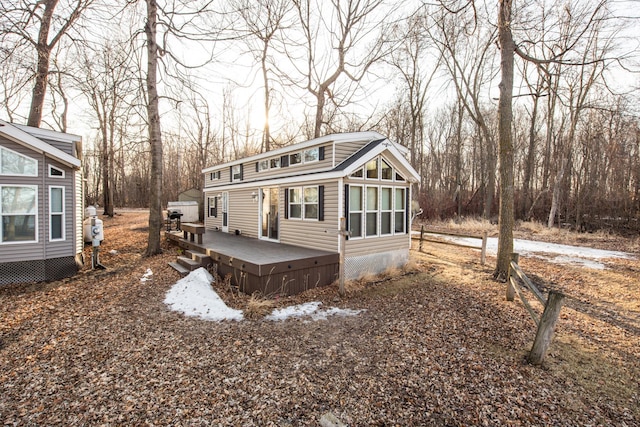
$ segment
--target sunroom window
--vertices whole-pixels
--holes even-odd
[[[385,160],[381,160],[381,179],[384,180],[393,180],[393,172],[392,168]]]
[[[349,186],[349,229],[351,237],[362,237],[362,227],[363,205],[363,187],[359,186]]]
[[[0,175],[37,176],[37,160],[31,158],[4,147],[0,147]]]
[[[378,234],[378,187],[366,187],[366,194],[366,236],[374,236]]]
[[[0,186],[0,217],[2,225],[0,229],[0,243],[21,242],[33,242],[37,241],[36,227],[37,221],[37,186]]]
[[[378,179],[379,175],[378,174],[378,159],[376,158],[366,163],[365,170],[366,168],[366,178],[369,179]]]

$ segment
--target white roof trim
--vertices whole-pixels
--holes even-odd
[[[280,148],[275,150],[262,153],[225,163],[203,169],[201,173],[206,173],[230,167],[234,165],[253,162],[268,158],[275,157],[298,150],[303,150],[314,146],[331,142],[336,143],[340,143],[362,141],[371,141],[377,139],[384,139],[385,137],[377,132],[373,131],[368,131],[364,132],[355,132],[349,133],[331,134],[310,140]]]
[[[43,153],[53,158],[70,167],[76,168],[81,166],[81,161],[75,157],[68,154],[28,133],[20,127],[30,130],[36,130],[36,128],[21,126],[19,127],[10,123],[0,119],[0,134],[4,135],[9,139],[17,143],[27,147],[39,153]],[[57,132],[38,129],[43,137],[49,138],[49,134]],[[57,140],[65,140],[59,136]],[[59,133],[59,135],[71,135]],[[71,140],[67,142],[72,142],[77,140]]]
[[[344,176],[348,177],[358,169],[371,160],[387,151],[392,154],[393,162],[399,163],[406,171],[410,176],[406,177],[410,183],[420,182],[420,176],[407,160],[399,149],[399,145],[390,141],[388,139],[373,148],[360,158],[359,161],[344,169]]]
[[[12,125],[29,134],[37,138],[43,138],[56,141],[71,143],[78,142],[82,140],[81,136],[72,134],[64,133],[46,129],[17,124],[13,123]]]

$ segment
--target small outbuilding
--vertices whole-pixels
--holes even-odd
[[[82,216],[83,212],[83,192],[81,162],[82,142],[79,136],[15,124],[0,120],[0,285],[32,281],[54,280],[74,275],[82,262],[83,234]]]

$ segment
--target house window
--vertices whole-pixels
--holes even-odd
[[[366,163],[365,167],[366,171],[366,178],[369,179],[378,179],[379,176],[378,171],[378,159],[376,158]]]
[[[384,180],[393,180],[393,172],[392,168],[385,160],[381,159],[381,179]]]
[[[65,191],[64,187],[51,186],[49,189],[49,237],[50,241],[63,240],[65,239],[65,235],[64,224],[65,220],[64,197]]]
[[[308,187],[304,187],[288,188],[288,219],[309,219],[322,220],[320,217],[320,187],[316,186],[312,186]]]
[[[401,174],[397,173],[395,175],[395,180],[400,182],[404,182],[405,180],[403,176]]]
[[[378,187],[366,187],[366,214],[365,218],[366,224],[366,236],[376,236],[378,233]]]
[[[280,168],[280,158],[278,157],[276,158],[274,158],[270,159],[270,168],[273,169]]]
[[[37,221],[37,186],[0,186],[0,218],[1,222],[0,233],[0,243],[20,242],[18,243],[37,242],[37,237],[36,227]]]
[[[363,178],[363,169],[361,168],[359,169],[353,173],[351,175],[352,178]]]
[[[291,165],[300,164],[302,161],[302,153],[294,153],[289,155],[289,164]]]
[[[221,179],[220,178],[220,171],[210,172],[210,180],[212,181]]]
[[[240,165],[236,165],[232,166],[232,181],[234,182],[243,180],[242,179],[242,164],[238,164]]]
[[[38,165],[37,160],[31,158],[4,147],[0,147],[0,175],[38,176]]]
[[[289,191],[288,201],[289,203],[289,218],[294,219],[302,219],[302,188],[290,188]]]
[[[388,235],[392,234],[392,215],[393,211],[392,198],[393,195],[391,187],[382,187],[380,197],[380,235]]]
[[[396,188],[395,191],[395,229],[395,233],[406,233],[406,188]]]
[[[318,219],[318,200],[319,202],[318,193],[318,187],[304,187],[304,219]]]
[[[352,238],[358,237],[362,237],[362,227],[363,205],[363,187],[350,185],[349,188],[349,229]]]
[[[268,160],[263,160],[258,163],[258,169],[259,173],[261,171],[268,170],[269,168],[269,160],[267,159]]]
[[[56,167],[49,165],[49,169],[48,174],[49,177],[58,178],[64,178],[65,176],[65,171]]]
[[[317,147],[305,150],[304,151],[304,161],[305,163],[314,162],[319,160],[319,149],[320,148]]]

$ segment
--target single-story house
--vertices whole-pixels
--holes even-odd
[[[408,260],[411,243],[411,216],[412,184],[419,182],[419,175],[407,160],[407,149],[376,132],[359,132],[329,135],[249,157],[204,169],[205,228],[285,244],[339,253],[341,242],[339,231],[341,218],[346,219],[346,228],[350,233],[345,242],[345,278],[352,279],[368,274],[377,274],[387,269],[404,265]]]
[[[83,192],[81,165],[81,137],[43,129],[13,124],[0,119],[0,285],[33,281],[54,280],[75,275],[82,260],[83,240],[82,232]]]

